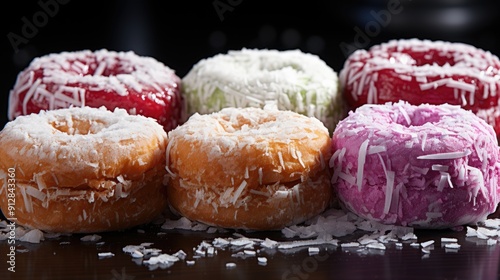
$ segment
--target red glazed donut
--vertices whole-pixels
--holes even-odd
[[[493,126],[497,134],[500,134],[500,108],[498,91],[500,87],[500,61],[497,56],[485,51],[466,44],[415,39],[392,40],[386,43],[374,46],[368,50],[359,50],[355,52],[348,58],[339,74],[340,82],[344,96],[350,109],[354,109],[364,104],[381,104],[405,100],[414,105],[427,103],[436,105],[446,103],[454,105],[459,105],[465,109],[470,110]]]
[[[163,126],[166,131],[173,129],[180,123],[183,112],[183,103],[180,91],[180,79],[173,70],[152,58],[139,56],[132,52],[116,52],[105,50],[91,51],[85,50],[81,51],[52,54],[34,59],[27,68],[18,75],[16,82],[10,93],[8,118],[12,120],[18,116],[33,113],[37,113],[42,110],[50,110],[74,106],[105,107],[112,110],[118,107],[125,109],[131,114],[138,114],[156,119]]]

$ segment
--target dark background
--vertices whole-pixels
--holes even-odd
[[[35,57],[56,52],[89,49],[94,50],[104,48],[111,50],[127,51],[131,50],[141,55],[154,57],[174,70],[181,78],[200,59],[233,49],[249,48],[298,49],[318,55],[338,73],[341,69],[345,58],[353,49],[363,48],[392,39],[413,38],[453,41],[468,43],[500,55],[500,36],[497,29],[500,25],[500,4],[494,0],[389,0],[328,1],[324,0],[290,1],[215,0],[199,1],[152,1],[114,0],[110,1],[82,0],[37,0],[31,1],[13,1],[2,9],[2,77],[0,81],[0,129],[7,121],[8,94],[15,82],[17,74]]]

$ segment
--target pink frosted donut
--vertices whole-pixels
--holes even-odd
[[[499,201],[498,188],[500,167],[496,133],[491,126],[471,112],[454,105],[412,105],[401,101],[397,103],[387,103],[383,105],[363,105],[338,124],[332,136],[333,155],[330,160],[330,165],[333,169],[332,181],[337,192],[340,203],[349,210],[362,217],[383,223],[424,228],[447,228],[461,225],[474,224],[485,219],[496,210]]]

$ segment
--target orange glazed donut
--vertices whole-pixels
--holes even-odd
[[[107,231],[123,229],[149,222],[163,211],[167,205],[164,181],[165,173],[165,151],[167,143],[167,136],[161,125],[151,118],[135,115],[130,115],[123,109],[108,110],[104,108],[74,107],[21,116],[8,123],[0,133],[0,200],[1,210],[7,219],[15,220],[17,224],[32,228],[54,232],[78,233]]]
[[[208,224],[227,228],[261,230],[273,230],[300,223],[324,211],[332,199],[332,192],[330,180],[330,171],[325,162],[331,155],[331,139],[325,126],[317,119],[304,116],[294,112],[265,108],[226,108],[216,113],[201,115],[196,113],[184,124],[169,132],[169,143],[167,147],[167,170],[171,179],[168,185],[168,197],[171,207],[180,214],[190,219]]]

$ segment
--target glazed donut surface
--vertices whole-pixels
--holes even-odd
[[[166,206],[164,178],[165,149],[167,144],[166,132],[154,119],[129,114],[124,109],[116,109],[112,112],[104,108],[74,107],[74,108],[51,110],[19,117],[8,123],[0,133],[0,174],[2,211],[6,213],[7,172],[8,168],[14,168],[16,177],[16,216],[18,224],[42,230],[58,232],[92,232],[122,229],[148,222],[161,212]]]
[[[423,228],[446,228],[479,222],[495,211],[498,203],[499,161],[497,139],[492,127],[471,112],[452,105],[432,105],[424,104],[416,106],[403,102],[380,105],[363,105],[339,123],[333,135],[332,143],[334,152],[329,165],[333,167],[333,182],[340,202],[351,211],[365,218],[384,223]]]
[[[171,178],[168,193],[170,203],[177,212],[191,219],[222,227],[253,229],[278,229],[288,225],[297,223],[320,213],[327,207],[331,199],[330,173],[324,161],[331,155],[330,138],[327,129],[318,119],[307,117],[294,112],[255,108],[225,108],[218,112],[204,115],[195,114],[184,124],[168,133],[169,143],[167,147],[167,168]]]
[[[130,114],[138,114],[156,119],[167,131],[175,127],[181,122],[184,106],[180,89],[180,79],[173,70],[156,60],[150,57],[139,56],[132,52],[117,52],[104,50],[93,51],[88,50],[50,54],[34,59],[27,68],[20,73],[13,88],[10,92],[8,117],[11,121],[18,116],[38,112],[42,110],[51,110],[73,106],[106,107],[111,110],[118,108],[126,109]]]

